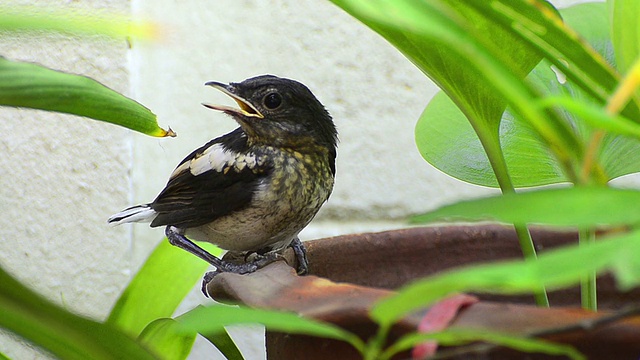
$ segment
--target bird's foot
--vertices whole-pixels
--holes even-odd
[[[279,259],[280,254],[273,252],[262,255],[255,253],[251,253],[252,257],[251,261],[242,263],[236,263],[234,262],[221,260],[219,266],[213,271],[208,272],[204,275],[201,289],[204,295],[208,297],[207,288],[208,283],[212,281],[216,276],[222,273],[227,272],[238,274],[246,274],[254,272],[263,267]]]

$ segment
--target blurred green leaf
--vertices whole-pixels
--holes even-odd
[[[291,334],[302,334],[340,340],[349,343],[362,353],[365,347],[364,343],[355,335],[336,326],[305,318],[293,313],[240,307],[234,307],[219,305],[197,308],[181,316],[179,320],[184,331],[195,331],[202,334],[213,334],[225,331],[224,326],[239,324],[262,324],[270,331],[279,331]]]
[[[640,230],[631,233],[585,245],[576,245],[546,252],[540,255],[537,260],[511,261],[467,267],[447,271],[438,275],[419,280],[399,290],[397,294],[381,301],[371,311],[371,317],[384,326],[389,326],[405,315],[420,308],[425,307],[453,293],[470,291],[486,293],[519,294],[529,293],[544,286],[549,290],[562,288],[578,283],[586,273],[612,270],[616,276],[620,288],[624,290],[637,285],[640,280],[640,259],[637,255],[640,251]]]
[[[416,2],[412,1],[378,1],[375,6],[356,0],[334,0],[335,3],[379,33],[400,50],[439,86],[443,89],[471,123],[491,161],[492,171],[503,189],[512,188],[498,138],[499,123],[506,104],[511,104],[531,118],[537,119],[538,124],[546,122],[548,115],[528,105],[535,93],[522,80],[540,59],[528,44],[518,41],[512,30],[505,29],[489,19],[469,2],[449,1]],[[568,131],[558,128],[555,133],[547,132],[552,138],[546,139],[571,152],[582,149],[575,142]],[[540,12],[530,10],[526,15],[533,19],[540,17]],[[551,123],[550,128],[563,127],[558,123]]]
[[[217,332],[210,332],[202,334],[201,335],[214,345],[225,357],[228,360],[244,360],[243,356],[236,344],[229,334],[226,329],[224,329]]]
[[[12,360],[10,359],[5,355],[2,353],[0,353],[0,360]]]
[[[510,28],[523,40],[534,48],[579,87],[583,91],[596,99],[598,103],[604,104],[617,86],[620,77],[613,67],[578,34],[588,37],[592,37],[591,28],[596,29],[594,33],[600,33],[600,25],[607,22],[605,5],[601,3],[589,3],[577,5],[561,10],[564,21],[553,11],[549,11],[545,1],[502,0],[487,2],[470,2],[489,18],[505,27]],[[627,117],[634,118],[638,116],[638,107],[634,104],[630,104],[625,113]],[[543,16],[534,19],[526,17],[527,13],[538,9]],[[607,35],[603,36],[608,39]]]
[[[87,77],[55,71],[35,64],[10,61],[0,56],[0,106],[24,107],[28,108],[60,112],[83,116],[115,124],[156,137],[176,136],[171,130],[166,131],[158,127],[155,114],[140,104],[122,95]]]
[[[417,147],[423,158],[444,173],[463,181],[482,186],[498,187],[497,181],[488,158],[473,128],[462,112],[443,92],[439,92],[431,100],[416,124],[415,135]],[[552,155],[533,129],[526,122],[515,119],[508,110],[503,116],[500,125],[500,140],[511,179],[515,187],[522,187],[542,185],[568,181],[556,159]]]
[[[416,126],[416,142],[423,157],[438,169],[461,180],[484,186],[498,186],[492,171],[492,166],[487,157],[482,153],[472,127],[466,124],[464,114],[442,95],[438,94],[427,106]],[[554,157],[548,146],[528,121],[514,118],[512,109],[503,114],[500,126],[500,142],[513,184],[517,187],[535,186],[570,181],[563,171],[563,164]],[[561,11],[567,25],[584,35],[597,51],[607,57],[608,62],[613,62],[610,42],[608,38],[608,23],[606,17],[602,16],[606,9],[602,3],[578,4]],[[582,103],[591,104],[592,109],[598,103],[572,82],[567,80],[565,74],[544,60],[533,71],[527,80],[538,89],[547,94],[555,94],[574,97]],[[639,164],[628,157],[608,156],[612,154],[630,153],[638,147],[638,140],[621,138],[613,135],[607,135],[600,158],[607,180],[640,170]],[[584,142],[591,134],[591,130],[584,128],[583,121],[566,112],[559,112],[572,129],[578,124],[574,136]],[[601,68],[598,80],[607,84],[600,86],[610,89],[613,76],[608,68],[601,66],[602,56],[595,60],[584,59],[581,65]],[[594,51],[583,47],[579,41],[564,35],[564,47],[575,46],[580,54],[589,54]],[[589,74],[574,74],[574,76],[592,76]],[[543,26],[551,26],[547,18]],[[583,79],[584,84],[595,80]],[[580,56],[573,55],[579,62]]]
[[[114,306],[107,320],[108,324],[114,325],[133,336],[137,336],[149,323],[157,319],[171,317],[178,306],[202,276],[209,266],[206,262],[170,244],[166,238],[160,242],[124,291]],[[202,244],[209,252],[219,255],[222,251],[209,244]]]
[[[589,228],[601,225],[615,226],[640,223],[640,209],[637,205],[640,201],[640,191],[605,187],[573,187],[558,189],[546,189],[495,196],[460,202],[442,207],[433,211],[413,217],[412,222],[421,223],[443,220],[469,220],[473,221],[492,220],[509,223],[531,223],[569,227],[582,227]]]
[[[56,7],[48,4],[44,6],[14,6],[0,5],[0,33],[9,34],[13,32],[30,32],[45,31],[62,33],[66,35],[82,35],[86,36],[103,35],[115,38],[134,37],[141,39],[150,39],[159,36],[159,31],[155,25],[148,22],[133,21],[124,16],[114,13],[89,11],[68,7]]]
[[[596,106],[592,103],[583,102],[568,96],[560,96],[556,97],[548,97],[541,100],[539,104],[544,107],[558,106],[576,116],[594,128],[604,130],[614,134],[623,135],[638,138],[640,138],[640,124],[621,116],[613,116],[607,113],[604,108]]]
[[[176,320],[169,318],[162,318],[154,321],[147,325],[138,338],[139,341],[149,349],[162,358],[169,360],[183,360],[187,358],[194,344],[197,334],[196,332],[186,332],[182,331],[179,324]]]
[[[626,73],[640,54],[640,2],[636,0],[608,0],[611,27],[610,30],[611,37],[619,69],[621,73]]]
[[[549,355],[564,356],[577,360],[586,359],[583,355],[570,346],[557,344],[545,340],[519,337],[500,333],[489,332],[485,329],[481,330],[457,329],[453,329],[435,333],[411,333],[401,338],[385,351],[386,358],[391,358],[392,355],[405,350],[408,350],[426,341],[433,340],[437,341],[439,345],[448,346],[458,346],[467,344],[473,342],[481,341],[503,346],[523,352],[528,353],[541,353]]]
[[[50,302],[24,286],[0,268],[0,322],[0,326],[20,336],[35,345],[47,350],[61,359],[76,359],[80,360],[91,359],[112,359],[157,359],[128,336],[110,326],[93,321],[69,312]]]

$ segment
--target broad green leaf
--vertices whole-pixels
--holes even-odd
[[[441,171],[460,180],[482,186],[497,187],[498,184],[490,163],[474,130],[462,112],[444,93],[440,92],[432,98],[416,125],[415,133],[416,143],[423,158]],[[505,112],[500,123],[500,139],[511,180],[516,187],[534,186],[568,181],[559,165],[546,146],[526,122],[514,119],[510,112]]]
[[[50,302],[27,288],[0,268],[0,322],[0,326],[18,335],[31,343],[48,351],[62,359],[76,359],[81,360],[90,359],[103,360],[112,359],[157,359],[153,355],[125,334],[108,325],[102,324],[71,313]]]
[[[198,333],[193,332],[192,333],[181,331],[179,323],[175,320],[170,318],[162,318],[152,322],[143,330],[138,339],[141,343],[160,357],[169,360],[185,360],[190,353]]]
[[[442,171],[461,180],[484,186],[498,186],[495,177],[492,173],[492,167],[486,156],[479,153],[480,149],[478,140],[473,139],[475,135],[471,126],[466,125],[464,114],[442,95],[438,94],[429,104],[422,115],[416,127],[416,141],[421,154],[429,162]],[[503,114],[500,129],[500,141],[513,184],[517,187],[535,186],[569,181],[562,170],[563,165],[552,154],[548,146],[526,120],[516,120],[513,116],[513,111],[509,110]],[[602,16],[606,9],[603,4],[591,3],[577,5],[560,11],[567,24],[587,38],[594,48],[610,62],[614,61],[608,36],[608,25],[606,17]],[[608,154],[623,153],[631,154],[638,146],[638,140],[620,138],[616,136],[607,136],[600,158],[606,173],[603,177],[610,179],[640,170],[638,162],[628,157],[611,156]],[[553,71],[549,62],[545,61],[538,65],[528,79],[535,87],[548,94],[555,94],[575,97],[582,93],[579,97],[581,102],[587,103],[594,107],[597,102],[582,91],[577,85],[565,79],[565,75],[558,70]],[[574,128],[583,121],[566,112],[559,114]],[[589,138],[591,131],[582,126],[575,136],[586,142]],[[578,42],[566,40],[566,46],[576,46],[586,52]],[[603,69],[604,77],[609,78],[609,70]],[[594,64],[600,64],[600,57]],[[602,81],[610,83],[611,79]]]
[[[0,360],[12,360],[10,359],[5,355],[2,353],[0,353]]]
[[[200,334],[210,342],[224,355],[227,360],[244,360],[243,356],[236,344],[229,334],[226,329],[224,329],[217,332]]]
[[[540,353],[557,356],[565,356],[577,360],[586,359],[582,354],[570,346],[557,344],[545,340],[519,337],[511,335],[492,332],[485,330],[450,329],[441,332],[431,333],[411,333],[401,338],[386,350],[384,358],[386,359],[399,352],[408,350],[425,341],[434,340],[444,346],[458,346],[480,341],[503,346],[523,352],[528,353]]]
[[[87,77],[55,71],[35,64],[10,61],[0,56],[0,106],[21,107],[67,113],[77,115],[108,122],[150,135],[159,137],[176,135],[170,130],[164,130],[158,126],[155,114],[140,104],[108,88],[94,80]]]
[[[640,54],[640,2],[636,0],[608,0],[609,12],[611,28],[610,30],[613,47],[618,62],[618,66],[621,73],[626,73]]]
[[[415,217],[411,220],[416,223],[430,222],[440,220],[469,220],[473,221],[492,220],[509,223],[532,223],[568,227],[581,227],[590,228],[601,225],[613,226],[635,224],[640,223],[640,209],[637,205],[640,201],[640,191],[605,187],[573,187],[558,189],[546,189],[495,196],[460,202],[442,207],[433,211]]]
[[[45,31],[62,33],[68,35],[104,35],[115,38],[134,37],[141,39],[149,39],[157,37],[159,32],[155,25],[147,22],[133,21],[124,16],[113,13],[99,13],[83,11],[76,8],[65,8],[48,5],[44,6],[14,6],[0,5],[0,33],[9,34],[13,32],[37,32]]]
[[[188,293],[192,290],[197,281],[201,279],[209,264],[183,250],[171,245],[165,237],[158,245],[126,288],[114,306],[106,322],[113,325],[136,337],[149,323],[159,318],[164,318],[172,316],[177,307]],[[207,244],[202,244],[207,250],[215,255],[219,255],[221,250]]]
[[[305,318],[292,313],[277,311],[218,305],[197,308],[183,315],[178,319],[184,331],[195,331],[202,334],[212,334],[224,331],[224,326],[240,324],[263,324],[268,330],[322,337],[340,340],[347,342],[363,353],[364,343],[355,335],[336,326]]]
[[[397,294],[381,301],[372,308],[371,317],[383,326],[389,326],[405,315],[420,308],[425,307],[453,293],[468,291],[486,293],[517,294],[529,293],[543,287],[552,290],[576,284],[588,273],[612,270],[618,281],[619,286],[624,290],[640,284],[640,258],[636,255],[640,250],[640,230],[631,233],[585,245],[577,245],[550,251],[540,254],[537,260],[511,261],[482,265],[471,266],[447,271],[438,275],[419,280],[399,290]]]
[[[479,2],[438,1],[428,2],[400,1],[379,1],[374,5],[355,0],[333,0],[340,6],[386,38],[400,50],[438,85],[462,111],[471,123],[490,159],[491,167],[503,189],[508,191],[512,187],[498,139],[499,122],[507,104],[521,117],[527,120],[541,137],[553,150],[566,171],[572,173],[575,159],[580,159],[583,147],[566,123],[559,120],[555,113],[542,111],[531,104],[539,96],[536,90],[522,79],[539,59],[534,46],[528,43],[516,41],[518,36],[510,28],[495,26],[496,21],[484,13],[488,10],[480,7]],[[533,6],[522,11],[519,26],[527,26],[532,23],[545,21],[545,15]]]

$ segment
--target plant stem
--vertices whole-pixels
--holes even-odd
[[[525,260],[535,260],[537,257],[533,241],[530,234],[529,230],[526,225],[522,224],[514,224],[514,227],[517,234],[522,252]],[[537,305],[543,307],[549,307],[549,302],[546,290],[543,286],[541,289],[533,293]]]
[[[390,325],[384,324],[380,324],[376,336],[369,340],[364,353],[361,352],[363,356],[363,360],[373,360],[380,359],[380,355],[382,352],[383,347],[388,336],[390,329]]]
[[[505,158],[499,143],[497,132],[483,131],[488,129],[477,128],[476,132],[485,150],[495,175],[500,188],[503,194],[515,193],[515,189],[508,171]],[[535,260],[537,257],[535,247],[531,236],[526,224],[513,224],[518,238],[521,250],[525,260]],[[549,307],[549,303],[546,291],[546,289],[542,288],[538,291],[534,292],[534,298],[537,305],[543,307]]]
[[[583,308],[594,311],[597,311],[597,294],[596,275],[595,271],[586,274],[584,279],[581,282],[581,303]],[[594,229],[581,229],[579,232],[579,241],[580,245],[586,245],[594,243],[596,238]]]
[[[607,102],[605,109],[607,113],[614,115],[619,113],[633,96],[636,90],[640,85],[640,58],[638,58],[631,67],[629,72],[622,80]],[[600,145],[605,135],[605,131],[599,130],[593,134],[586,152],[580,176],[580,183],[585,184],[595,182],[601,184],[605,184],[607,179],[592,179],[592,169],[596,161]],[[585,278],[581,282],[581,297],[582,307],[596,312],[597,308],[596,273],[585,274]],[[592,229],[581,229],[579,233],[579,241],[581,245],[585,245],[595,242],[595,231]]]

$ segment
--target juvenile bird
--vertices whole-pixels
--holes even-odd
[[[221,91],[235,100],[239,108],[220,105],[202,104],[207,107],[230,115],[240,126],[232,132],[212,140],[190,154],[179,164],[170,176],[166,186],[153,202],[128,208],[110,217],[108,223],[151,222],[151,227],[166,226],[165,232],[171,244],[181,248],[209,262],[217,270],[206,275],[202,287],[216,274],[222,272],[249,273],[275,260],[279,252],[289,246],[293,248],[298,260],[298,273],[303,274],[308,271],[305,249],[298,237],[299,232],[308,225],[331,193],[334,185],[337,132],[331,116],[306,86],[296,81],[269,75],[263,75],[227,85],[219,82],[209,82],[205,84]],[[212,255],[189,239],[209,242],[230,251],[254,255],[254,260],[240,264],[224,261]]]

